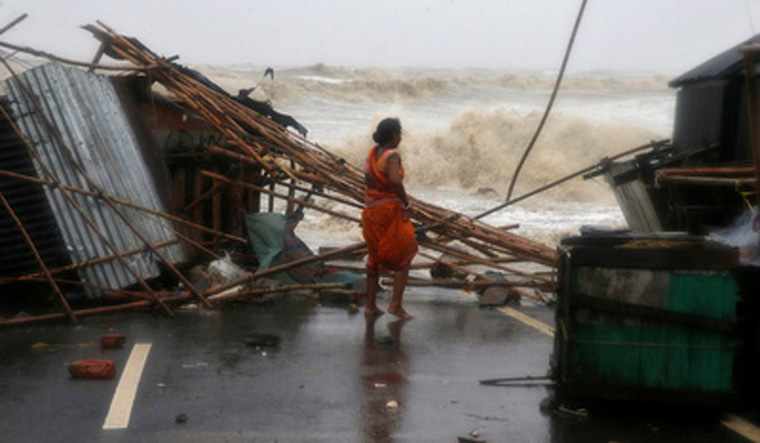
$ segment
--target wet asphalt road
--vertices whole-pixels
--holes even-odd
[[[553,395],[550,387],[503,387],[480,385],[480,380],[504,377],[539,376],[547,374],[552,338],[496,310],[478,308],[472,296],[455,291],[412,288],[407,295],[408,308],[416,319],[402,323],[387,315],[369,323],[361,314],[349,314],[344,306],[329,306],[299,297],[283,298],[268,306],[238,305],[215,310],[181,310],[174,319],[144,311],[87,318],[79,326],[49,325],[0,330],[0,442],[456,442],[459,436],[475,435],[486,442],[735,442],[747,441],[720,425],[720,414],[647,415],[648,410],[592,411],[585,417],[541,407]],[[127,429],[104,430],[102,425],[133,344],[149,342],[152,346],[140,381]],[[119,371],[113,380],[73,380],[67,372],[68,362],[85,358],[113,358]],[[111,331],[125,333],[128,342],[123,349],[100,350],[98,337]],[[278,335],[282,342],[274,348],[246,346],[245,337],[261,333]],[[550,308],[524,305],[518,309],[542,321],[551,322]]]

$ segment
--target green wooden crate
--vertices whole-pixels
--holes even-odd
[[[660,261],[654,269],[647,268],[647,261],[638,260],[628,263],[616,257],[610,260],[616,267],[605,266],[605,257],[616,255],[616,248],[608,248],[578,255],[584,257],[582,265],[573,264],[572,252],[563,255],[563,264],[560,268],[560,290],[558,294],[557,320],[558,332],[555,342],[555,370],[560,383],[571,390],[597,395],[613,392],[641,398],[653,393],[734,394],[736,390],[734,370],[738,341],[732,328],[736,321],[738,286],[736,274],[730,269],[686,269],[669,269]],[[654,257],[659,250],[646,251]]]

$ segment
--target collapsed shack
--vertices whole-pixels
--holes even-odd
[[[84,26],[102,44],[92,63],[66,62],[48,55],[54,62],[17,74],[6,60],[2,60],[12,76],[4,83],[8,93],[0,108],[0,238],[5,252],[0,259],[0,284],[17,291],[31,284],[38,291],[42,284],[59,301],[61,312],[1,320],[5,324],[67,317],[74,322],[82,315],[126,309],[158,307],[171,316],[175,303],[195,301],[210,307],[226,301],[296,288],[329,289],[357,289],[345,280],[320,280],[324,266],[276,288],[262,287],[261,279],[366,251],[362,243],[314,255],[302,244],[292,254],[283,253],[293,236],[262,252],[250,231],[252,222],[261,211],[261,196],[269,197],[269,212],[273,211],[273,198],[287,202],[287,213],[273,222],[285,224],[278,232],[291,233],[301,211],[307,208],[358,224],[363,201],[363,171],[305,138],[305,128],[289,117],[245,105],[245,94],[235,98],[198,73],[152,52],[135,39],[121,36],[103,24]],[[520,236],[412,197],[414,221],[420,235],[421,256],[430,261],[415,264],[416,268],[435,266],[458,272],[438,273],[434,279],[411,278],[408,284],[473,289],[495,286],[505,288],[513,294],[543,300],[541,293],[552,293],[555,250]],[[222,260],[226,255],[243,268],[225,280],[199,283],[191,278],[193,265]],[[116,68],[98,64],[104,55],[130,63]],[[79,295],[104,306],[71,306]],[[41,56],[41,52],[0,42],[1,46]],[[341,205],[342,210],[329,209],[319,200]]]

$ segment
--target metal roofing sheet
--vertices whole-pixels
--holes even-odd
[[[22,131],[31,141],[38,155],[35,165],[39,177],[49,178],[45,170],[50,170],[62,184],[95,191],[73,165],[75,161],[107,195],[121,198],[158,211],[166,211],[112,84],[107,78],[56,64],[48,64],[25,72],[20,77],[25,87],[20,86],[13,78],[6,81],[14,117]],[[113,255],[111,251],[59,189],[46,188],[46,194],[73,261],[80,262]],[[143,243],[103,200],[77,194],[71,195],[120,252],[142,247]],[[82,267],[79,275],[84,281],[112,288],[125,287],[137,281],[117,260]],[[126,207],[120,207],[128,219],[152,244],[177,239],[166,220]],[[148,252],[129,256],[127,260],[143,279],[158,276],[157,258]],[[172,263],[185,260],[184,249],[176,244],[161,250]],[[56,133],[60,134],[60,144]]]
[[[738,74],[745,70],[744,56],[738,49],[747,44],[760,43],[760,33],[747,40],[721,53],[683,74],[668,82],[670,87],[677,88],[689,84],[712,80],[721,80],[729,78]]]

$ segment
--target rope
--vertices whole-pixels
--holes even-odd
[[[583,0],[564,56],[560,71],[547,107],[537,128],[516,169],[511,181],[505,201],[510,201],[516,183],[521,170],[528,156],[532,150],[540,134],[553,106],[555,100],[565,71],[574,42],[587,2],[587,0]]]

